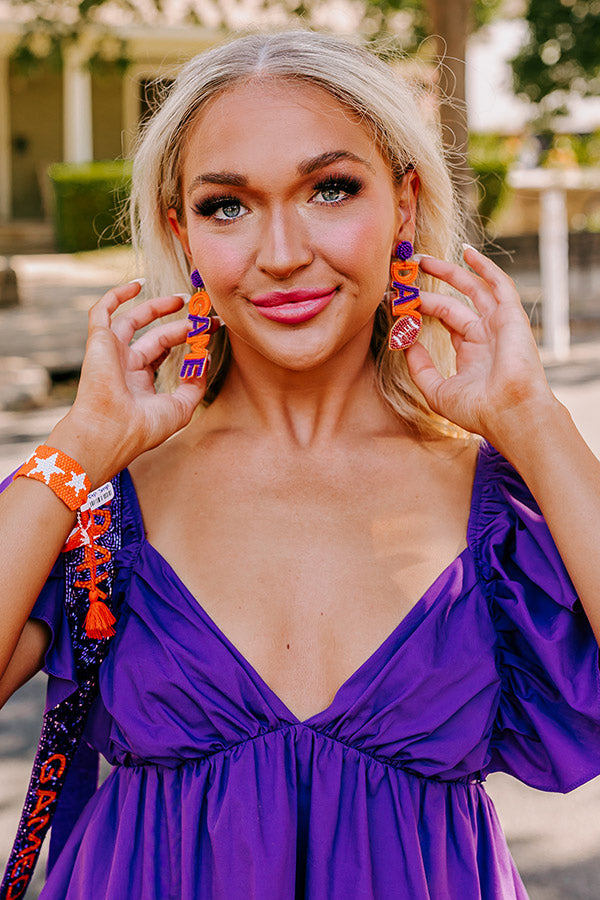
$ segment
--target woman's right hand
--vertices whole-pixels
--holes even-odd
[[[132,340],[136,332],[161,317],[179,311],[184,305],[183,297],[175,295],[147,300],[116,316],[118,308],[139,293],[141,285],[135,281],[108,291],[90,310],[88,339],[77,396],[72,408],[53,430],[47,442],[76,459],[88,474],[93,486],[104,483],[143,452],[157,446],[188,423],[206,391],[206,377],[183,380],[172,394],[156,392],[154,385],[156,370],[171,349],[184,342],[190,326],[186,318],[155,325],[136,340]]]

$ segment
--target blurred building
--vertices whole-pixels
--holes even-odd
[[[154,95],[160,84],[172,80],[183,62],[215,42],[215,31],[197,27],[174,27],[122,26],[114,29],[115,46],[125,40],[130,63],[124,74],[115,66],[88,67],[84,45],[67,55],[61,72],[42,62],[25,72],[10,60],[19,39],[21,29],[13,23],[0,20],[0,221],[47,217],[49,201],[46,171],[49,164],[56,161],[83,162],[95,159],[113,159],[129,156],[140,123],[148,113]],[[104,39],[108,54],[112,51],[109,42]]]
[[[55,161],[85,162],[94,159],[112,159],[129,156],[139,125],[148,113],[157,87],[170,81],[183,61],[211,45],[223,35],[217,24],[204,27],[178,24],[177,0],[163,4],[162,21],[153,21],[149,12],[144,25],[108,20],[97,33],[90,31],[65,57],[62,71],[47,62],[50,36],[39,30],[29,40],[30,53],[39,61],[25,67],[14,60],[15,51],[29,26],[30,4],[13,4],[0,0],[0,222],[49,218],[50,199],[46,168]],[[473,130],[506,133],[522,133],[530,117],[530,109],[513,95],[508,61],[525,37],[524,22],[512,19],[487,26],[472,38],[467,59],[467,98],[470,126]],[[574,119],[565,126],[588,131],[600,126],[600,100],[587,102],[573,110]],[[237,24],[242,26],[264,14],[251,7],[254,0],[248,0],[250,6]],[[125,46],[129,64],[124,71],[111,63],[119,54]],[[97,64],[87,65],[91,55]],[[207,7],[206,22],[212,21]],[[337,28],[341,21],[336,11]]]

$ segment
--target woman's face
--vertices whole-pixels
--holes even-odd
[[[180,239],[192,266],[199,269],[214,307],[227,326],[234,351],[251,350],[280,366],[297,371],[314,368],[359,336],[370,338],[374,313],[388,285],[390,259],[394,244],[401,236],[412,239],[418,178],[409,172],[400,185],[394,184],[389,166],[366,131],[337,99],[317,86],[274,79],[242,83],[219,95],[202,110],[190,134],[183,159],[182,186],[183,215],[178,222],[174,209],[169,211],[169,222]]]

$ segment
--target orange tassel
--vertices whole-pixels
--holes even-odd
[[[109,571],[99,572],[98,566],[107,566],[111,559],[111,551],[95,541],[107,531],[111,521],[111,510],[99,508],[92,511],[88,509],[82,509],[78,516],[78,523],[69,536],[62,552],[66,552],[83,547],[83,561],[75,569],[81,576],[73,582],[75,587],[88,589],[89,608],[85,620],[85,631],[88,638],[95,640],[112,637],[116,632],[111,626],[117,621],[108,606],[102,601],[107,598],[107,593],[101,590],[100,584],[109,579]],[[90,577],[85,577],[88,572]]]
[[[93,640],[111,637],[116,633],[112,626],[117,620],[103,601],[99,599],[97,593],[90,591],[90,606],[85,621],[85,628],[87,636]],[[95,598],[91,594],[96,594]]]

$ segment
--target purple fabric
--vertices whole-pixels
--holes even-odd
[[[543,519],[520,477],[492,448],[482,445],[476,474],[466,550],[444,571],[385,641],[341,687],[328,709],[300,722],[223,634],[146,538],[129,473],[123,473],[124,531],[115,586],[122,600],[118,631],[100,673],[100,695],[88,721],[87,738],[116,768],[88,803],[41,894],[41,900],[281,900],[286,898],[400,900],[506,900],[526,897],[483,782],[488,772],[505,771],[542,790],[568,791],[600,773],[600,685],[597,645]],[[55,639],[45,661],[58,697],[73,681],[73,665],[62,613],[60,579],[53,579],[31,613],[51,623]]]

